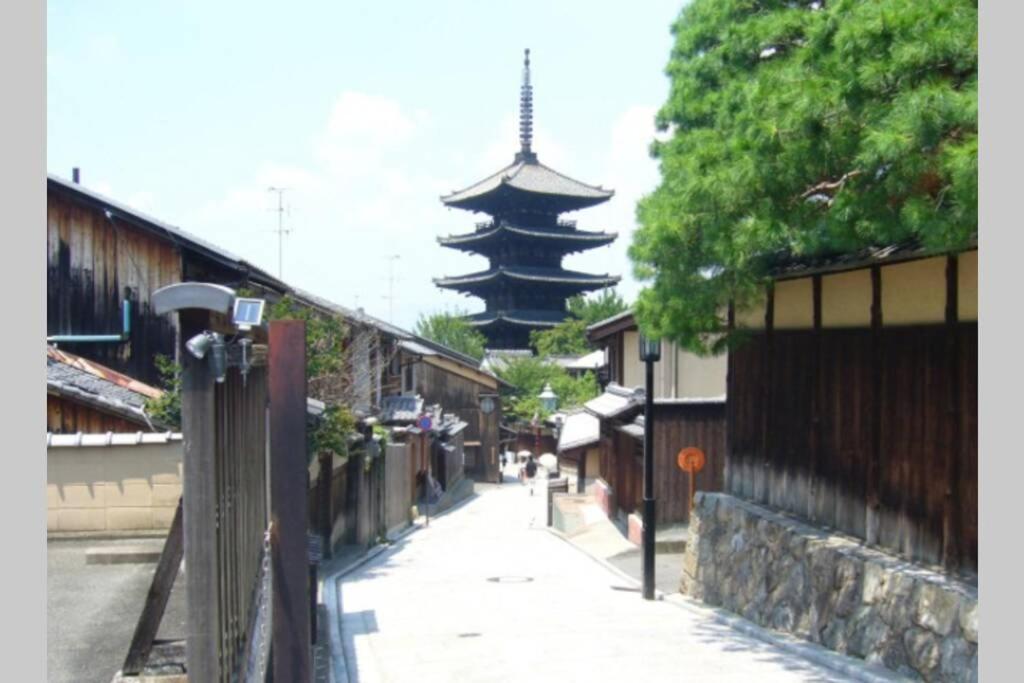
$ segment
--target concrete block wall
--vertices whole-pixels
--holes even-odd
[[[182,489],[182,441],[158,444],[65,447],[51,446],[47,451],[47,532],[93,532],[166,529],[170,527]]]
[[[914,679],[929,681],[976,681],[978,668],[978,588],[942,573],[869,548],[851,538],[830,533],[726,494],[698,492],[687,544],[680,588],[683,593],[712,605],[723,607],[763,626],[788,632],[839,652],[874,662]]]

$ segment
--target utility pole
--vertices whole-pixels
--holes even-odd
[[[388,295],[383,298],[387,298],[389,302],[389,315],[388,322],[394,324],[393,315],[394,291],[394,262],[401,257],[397,254],[393,254],[385,257],[389,260],[388,291]]]
[[[278,277],[283,279],[283,235],[291,232],[291,229],[286,230],[283,226],[283,216],[284,212],[283,195],[288,188],[270,186],[272,187],[268,187],[268,192],[278,192],[278,205],[277,209],[270,209],[278,212],[278,228],[274,231],[278,233],[279,241],[279,270]]]

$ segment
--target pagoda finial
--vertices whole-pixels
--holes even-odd
[[[530,82],[530,51],[527,47],[524,52],[524,62],[520,100],[520,136],[521,150],[516,156],[518,160],[535,161],[536,157],[531,148],[532,144],[533,110],[532,86]]]

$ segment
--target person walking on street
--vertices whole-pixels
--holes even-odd
[[[535,463],[533,455],[530,455],[525,467],[525,475],[529,483],[530,491],[530,495],[532,496],[534,492],[534,481],[537,471],[537,464]]]

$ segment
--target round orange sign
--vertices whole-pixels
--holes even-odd
[[[701,449],[694,447],[687,447],[680,450],[677,456],[677,463],[680,469],[689,473],[696,473],[701,471],[705,463],[705,455]]]

